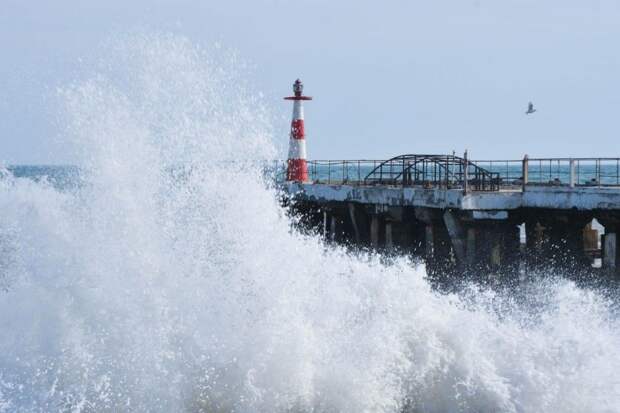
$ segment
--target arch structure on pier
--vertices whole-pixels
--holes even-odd
[[[499,191],[500,183],[499,174],[480,167],[467,159],[452,155],[428,155],[408,154],[398,156],[385,161],[374,168],[364,179],[364,185],[421,186],[432,188],[463,189],[469,189],[477,191]]]

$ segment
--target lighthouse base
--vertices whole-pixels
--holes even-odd
[[[287,162],[287,181],[302,182],[308,182],[308,174],[307,161],[304,159],[289,159]]]

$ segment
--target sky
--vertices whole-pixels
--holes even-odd
[[[0,0],[0,163],[62,163],[70,161],[56,138],[61,131],[57,121],[58,106],[53,97],[57,87],[71,83],[80,67],[80,63],[114,33],[142,29],[181,34],[200,46],[218,43],[236,51],[254,66],[250,80],[276,115],[276,142],[285,149],[291,105],[281,97],[290,95],[292,82],[299,76],[305,83],[305,92],[315,98],[305,106],[308,157],[312,159],[381,159],[405,153],[461,153],[467,149],[472,159],[520,159],[525,153],[532,157],[620,157],[620,2],[616,0],[385,0],[381,1],[325,0],[131,0]],[[538,111],[528,116],[524,114],[531,99]]]

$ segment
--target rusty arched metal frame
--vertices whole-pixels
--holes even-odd
[[[364,185],[384,185],[407,186],[420,185],[432,187],[457,188],[468,188],[478,191],[495,191],[499,189],[500,183],[499,173],[492,172],[478,166],[472,162],[460,157],[452,155],[428,155],[406,154],[389,159],[376,166],[364,179]],[[464,183],[467,175],[467,185]]]

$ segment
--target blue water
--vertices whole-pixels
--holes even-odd
[[[11,165],[6,168],[15,178],[27,178],[37,182],[45,181],[58,189],[65,189],[74,187],[80,184],[81,180],[79,170],[76,166],[60,165]]]

